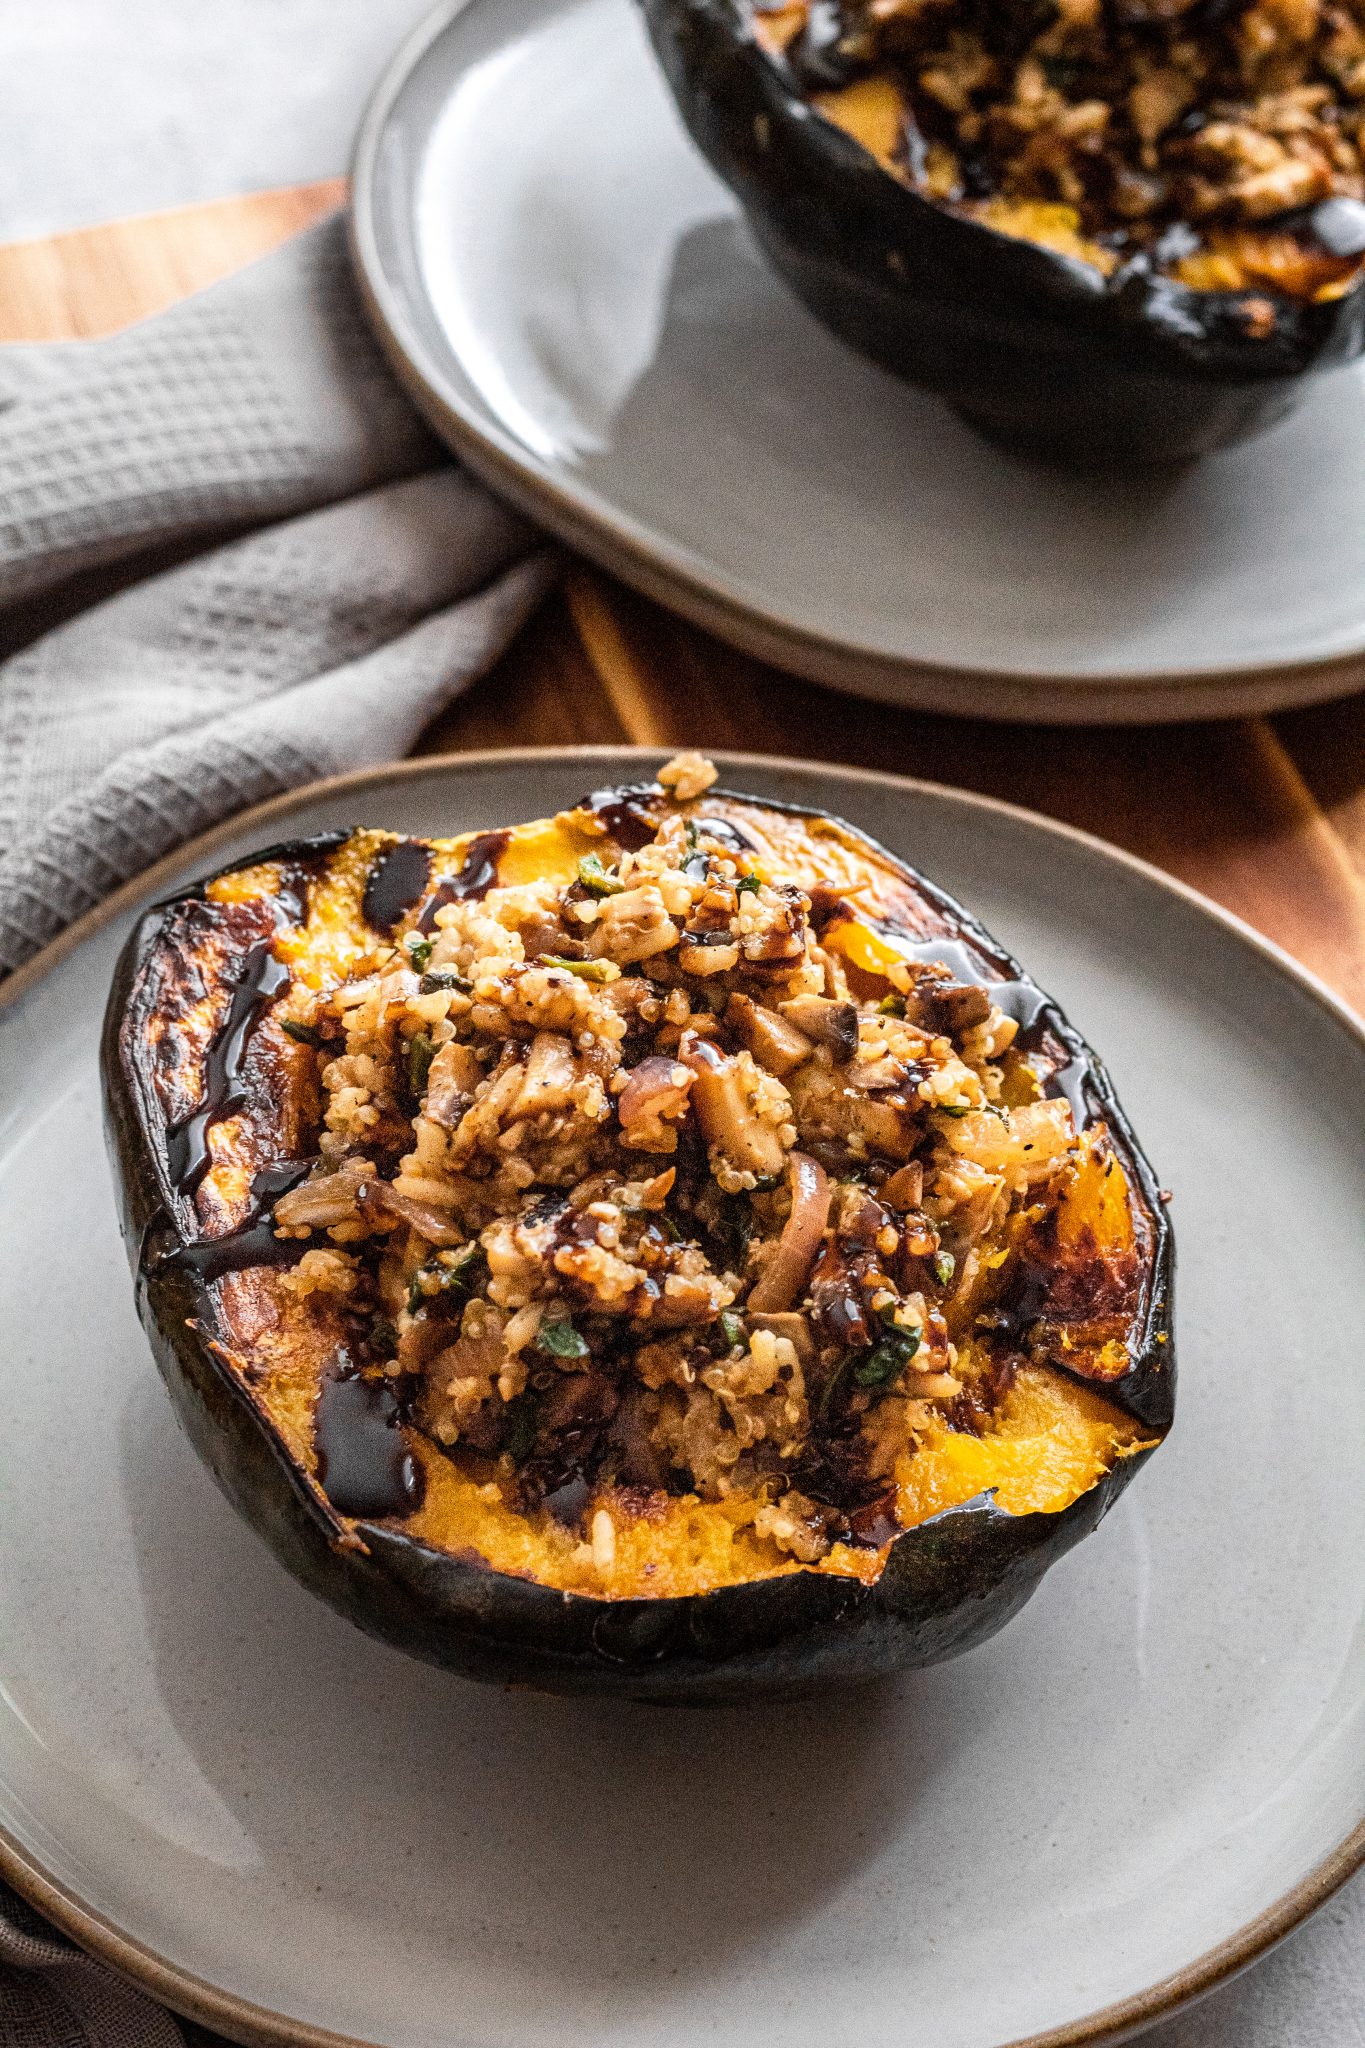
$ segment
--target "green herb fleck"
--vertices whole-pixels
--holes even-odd
[[[434,1268],[442,1291],[472,1294],[480,1283],[486,1267],[486,1258],[481,1244],[474,1242],[462,1248],[454,1261],[437,1260]]]
[[[906,1013],[906,1006],[904,997],[894,993],[889,993],[880,1000],[877,1006],[879,1014],[903,1018]]]
[[[440,966],[423,974],[419,986],[419,994],[450,991],[469,992],[473,984],[454,967]]]
[[[736,894],[749,893],[757,893],[761,886],[760,878],[756,873],[750,872],[740,877],[736,884]]]
[[[434,947],[434,941],[428,937],[412,934],[407,938],[406,945],[410,966],[420,974],[426,967]]]
[[[619,970],[614,963],[604,959],[576,960],[560,956],[542,955],[539,964],[545,967],[568,972],[584,980],[597,983],[611,982],[619,976]]]
[[[687,847],[690,853],[699,849],[699,838],[698,829],[694,820],[688,818],[685,822],[685,838]]]
[[[477,1292],[486,1268],[485,1256],[481,1245],[476,1241],[462,1248],[452,1263],[439,1259],[429,1261],[414,1274],[410,1283],[407,1306],[410,1315],[422,1308],[433,1293],[471,1296]]]
[[[398,1332],[392,1320],[383,1316],[376,1316],[371,1324],[370,1339],[371,1348],[379,1357],[392,1358],[397,1354],[398,1340]]]
[[[280,1027],[287,1037],[297,1043],[315,1048],[322,1044],[320,1033],[313,1026],[290,1019],[280,1019]]]
[[[740,1316],[729,1310],[722,1310],[718,1319],[727,1345],[732,1349],[743,1345],[745,1338],[745,1326]]]
[[[861,1387],[879,1387],[887,1384],[898,1375],[905,1364],[916,1355],[922,1342],[919,1329],[905,1329],[893,1325],[888,1332],[854,1368],[854,1380]]]
[[[882,1387],[898,1375],[905,1362],[905,1355],[899,1346],[889,1341],[883,1341],[875,1346],[854,1369],[854,1381],[861,1387]]]
[[[589,1355],[589,1347],[568,1317],[542,1320],[536,1338],[537,1348],[557,1358],[581,1358]]]
[[[407,1077],[411,1094],[419,1100],[423,1097],[436,1048],[431,1038],[425,1034],[418,1034],[409,1041],[407,1059]]]
[[[609,897],[622,892],[625,886],[624,882],[616,875],[606,870],[597,852],[592,852],[580,858],[578,865],[578,878],[581,885],[594,896],[601,898]]]
[[[945,1287],[949,1285],[954,1275],[956,1263],[955,1257],[951,1253],[940,1251],[934,1254],[932,1264],[934,1273],[940,1284]]]
[[[971,1113],[970,1105],[940,1103],[936,1105],[942,1114],[954,1120],[961,1120]]]

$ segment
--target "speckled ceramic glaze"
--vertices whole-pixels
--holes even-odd
[[[162,1994],[242,2038],[312,2043],[319,2029],[392,2048],[812,2047],[869,2039],[951,2048],[1107,2040],[1250,1958],[1342,1879],[1365,1845],[1364,1398],[1356,1329],[1365,1286],[1365,1036],[1289,963],[1185,891],[1076,835],[981,800],[887,778],[749,761],[726,767],[727,784],[840,811],[953,891],[1023,958],[1098,1048],[1174,1202],[1180,1253],[1181,1412],[1169,1444],[1090,1541],[1059,1564],[1015,1623],[957,1662],[829,1704],[686,1713],[488,1692],[365,1639],[295,1585],[221,1499],[178,1432],[135,1317],[101,1139],[95,1043],[114,956],[143,902],[260,843],[361,820],[423,835],[515,821],[642,771],[638,754],[424,762],[278,803],[162,871],[59,959],[25,975],[0,1019],[0,1870]]]
[[[976,715],[1086,721],[1222,716],[1343,693],[1365,677],[1365,371],[1326,374],[1293,417],[1253,442],[1187,467],[1122,480],[1073,477],[987,446],[936,400],[898,383],[834,340],[772,275],[741,224],[734,201],[686,138],[631,0],[470,0],[441,14],[398,59],[367,117],[356,159],[354,237],[363,285],[396,369],[434,424],[503,494],[644,589],[746,647],[805,675],[880,697]]]

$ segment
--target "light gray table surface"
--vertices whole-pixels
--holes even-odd
[[[354,130],[374,80],[395,45],[428,10],[428,0],[0,0],[0,240],[50,233],[104,219],[335,174],[346,170]],[[1262,1965],[1176,2020],[1143,2035],[1150,2048],[1365,2048],[1365,1882],[1362,1876]]]
[[[428,10],[428,0],[0,0],[0,240],[41,235],[105,219],[344,172],[361,110],[380,69],[401,38]]]

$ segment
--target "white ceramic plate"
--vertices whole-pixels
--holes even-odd
[[[0,1024],[0,1867],[69,1926],[177,2003],[243,2038],[302,2042],[316,2029],[402,2048],[814,2048],[869,2040],[934,2048],[1097,2041],[1217,1980],[1295,1922],[1365,1854],[1365,1382],[1359,1369],[1365,1035],[1283,958],[1194,896],[1092,841],[984,800],[882,777],[738,759],[725,781],[842,811],[962,896],[1055,992],[1099,1049],[1176,1204],[1180,1401],[1174,1434],[1095,1537],[1057,1565],[1020,1619],[960,1661],[831,1704],[690,1714],[503,1694],[423,1667],[359,1635],[290,1579],[222,1500],[180,1436],[136,1320],[101,1142],[95,1041],[114,957],[138,905],[131,899],[9,1001]],[[594,752],[420,763],[278,801],[177,865],[181,874],[288,835],[361,820],[424,834],[515,821],[658,758]]]
[[[991,448],[935,400],[900,385],[831,338],[765,269],[726,191],[687,140],[630,0],[472,0],[442,12],[400,55],[369,112],[357,150],[353,229],[362,283],[397,370],[438,430],[505,496],[643,589],[753,651],[810,677],[895,701],[978,715],[1095,721],[1230,715],[1341,694],[1365,679],[1365,372],[1323,379],[1297,415],[1259,440],[1182,471],[1121,482],[1075,479]]]

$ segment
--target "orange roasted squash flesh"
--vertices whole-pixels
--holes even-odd
[[[1104,1123],[1086,1134],[1056,1205],[983,1249],[978,1283],[957,1317],[988,1311],[1022,1262],[1048,1275],[1047,1305],[993,1405],[966,1428],[931,1419],[895,1467],[895,1522],[902,1531],[986,1494],[1010,1515],[1060,1515],[1120,1462],[1153,1445],[1160,1435],[1085,1381],[1120,1382],[1133,1366],[1134,1308],[1151,1251],[1149,1225]],[[755,1527],[762,1496],[711,1500],[608,1488],[592,1503],[610,1511],[615,1540],[608,1559],[547,1512],[518,1509],[492,1462],[457,1464],[410,1422],[402,1425],[424,1478],[420,1504],[401,1526],[413,1541],[454,1556],[473,1555],[498,1572],[605,1599],[676,1598],[809,1569],[872,1583],[885,1564],[892,1538],[875,1551],[838,1542],[815,1566],[803,1566]],[[739,828],[754,874],[794,881],[824,908],[826,946],[841,956],[861,994],[892,990],[906,942],[959,936],[951,915],[891,858],[841,822],[711,793],[691,807]],[[262,1420],[316,1487],[312,1411],[344,1331],[335,1306],[292,1290],[285,1273],[266,1267],[226,1275],[219,1283],[224,1359],[245,1377]],[[256,1029],[249,1106],[209,1128],[210,1165],[196,1197],[201,1226],[211,1234],[233,1230],[249,1213],[252,1174],[274,1145],[300,1150],[303,1126],[317,1111],[312,1061],[281,1027],[290,998],[281,998]],[[307,887],[305,917],[285,920],[272,945],[296,987],[326,992],[373,956],[377,941],[363,914],[367,888],[394,835],[356,830],[319,863]],[[548,879],[567,885],[611,833],[594,813],[582,809],[496,833],[471,833],[429,842],[429,879],[392,937],[417,928],[424,905],[484,847],[497,888]],[[292,884],[289,860],[265,860],[211,880],[205,900],[264,930],[273,899]],[[208,993],[159,1013],[155,1029],[176,1034],[175,1102],[182,1107],[199,1088],[216,1009]],[[210,990],[217,935],[208,927],[200,970]],[[965,1374],[972,1375],[973,1331],[956,1328]],[[1018,1095],[1042,1094],[1031,1070]]]
[[[128,939],[110,990],[101,1057],[111,1154],[139,1313],[175,1411],[216,1481],[294,1577],[372,1635],[473,1678],[654,1701],[731,1702],[797,1695],[954,1656],[1005,1625],[1064,1551],[1091,1532],[1168,1431],[1173,1410],[1172,1236],[1157,1184],[1101,1065],[1061,1012],[960,905],[848,824],[810,810],[679,784],[700,765],[685,758],[658,782],[602,791],[554,817],[424,842],[362,827],[266,850],[148,910]],[[648,1481],[622,1435],[562,1477],[513,1449],[517,1299],[535,1307],[536,1400],[609,1377],[622,1405],[682,1365],[707,1379],[706,1446],[752,1420],[767,1385],[783,1435],[728,1488],[698,1476],[691,1441]],[[555,1118],[528,1134],[535,1163],[499,1182],[503,1120],[473,1118],[495,1146],[475,1172],[399,1158],[500,1089],[527,1087],[592,1098],[601,1149],[554,1158]],[[702,1339],[654,1336],[647,1291],[611,1312],[596,1308],[603,1205],[632,1289],[656,1272],[710,1319]],[[630,876],[654,871],[691,921],[677,957],[602,995],[630,946],[592,948],[593,918],[647,948],[656,909],[630,899]],[[454,1337],[493,1358],[492,1431],[443,1426],[461,1394]],[[499,1301],[491,1256],[500,1223],[531,1231],[531,1292]],[[570,1186],[593,1230],[545,1240],[520,1190]],[[676,1196],[664,1117],[676,1096],[690,1149]],[[522,975],[481,968],[512,929],[525,938]],[[361,1485],[338,1417],[368,1433]],[[570,1021],[591,1016],[581,1073],[568,1058]],[[752,1220],[728,1251],[727,1189]],[[768,1170],[786,1099],[788,1175]],[[609,1017],[638,1019],[613,1066]],[[700,1093],[694,1110],[675,1070],[685,1049]],[[471,1286],[464,1261],[476,1241],[490,1263]],[[811,1474],[805,1521],[789,1473]],[[583,1316],[545,1327],[545,1301]],[[739,1132],[756,1165],[726,1153]],[[578,1182],[587,1155],[608,1179]]]

